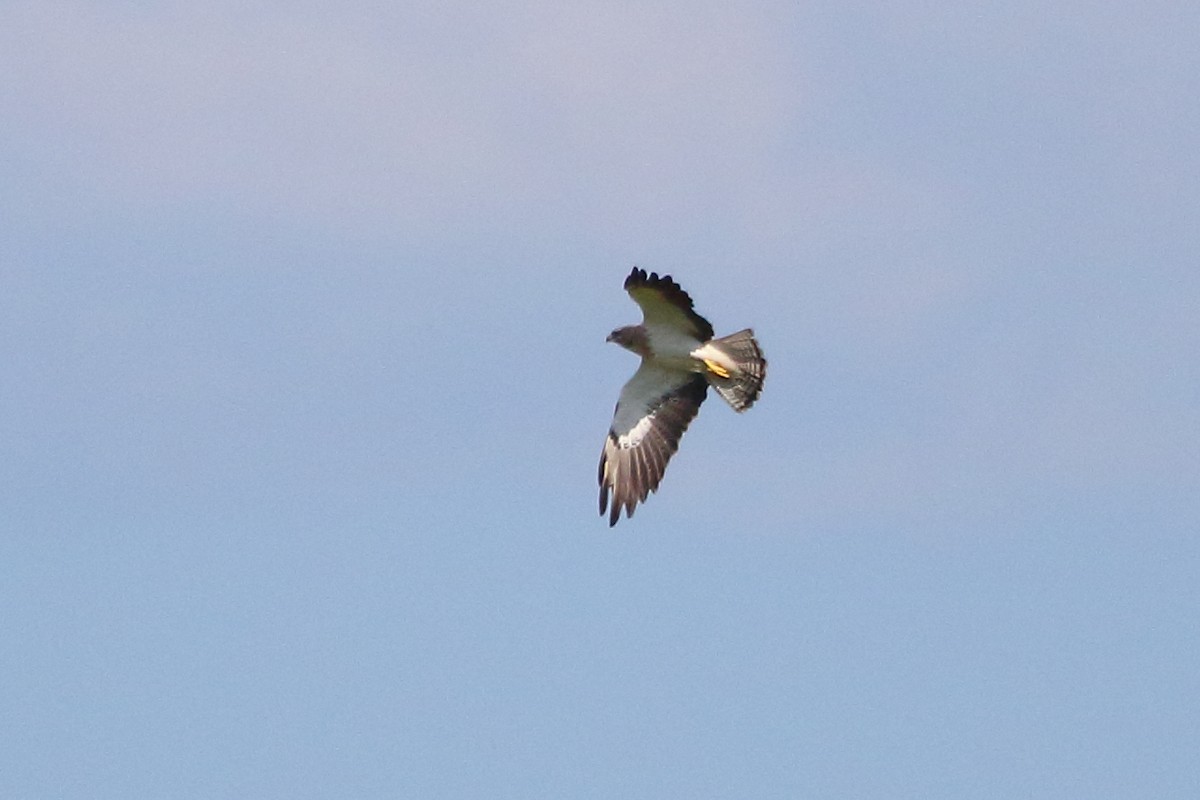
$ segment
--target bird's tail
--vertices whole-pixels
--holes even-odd
[[[709,383],[735,411],[741,412],[749,408],[759,398],[765,377],[767,363],[751,329],[747,329],[708,342],[703,349],[718,357],[704,359],[709,369],[705,374]]]

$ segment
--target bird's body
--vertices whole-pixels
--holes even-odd
[[[630,518],[637,504],[657,488],[683,434],[706,397],[709,384],[737,411],[744,411],[756,401],[761,392],[767,364],[750,328],[716,340],[710,323],[694,311],[691,298],[669,277],[634,268],[625,282],[625,288],[643,310],[643,324],[615,329],[607,339],[642,357],[641,365],[622,390],[599,465],[600,514],[606,513],[611,492],[610,526],[615,525],[623,507]]]

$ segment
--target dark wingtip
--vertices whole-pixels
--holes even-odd
[[[647,274],[645,270],[638,267],[634,266],[625,281],[623,286],[627,290],[632,287],[644,284],[647,280]]]
[[[691,304],[690,298],[674,280],[671,275],[665,274],[661,276],[656,272],[648,272],[644,269],[634,266],[624,283],[625,290],[632,288],[642,286],[657,288],[669,294],[676,293],[682,296],[690,308]]]

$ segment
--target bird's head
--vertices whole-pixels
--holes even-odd
[[[640,326],[628,326],[613,330],[607,337],[606,342],[615,343],[624,348],[642,356],[647,349],[645,330]]]

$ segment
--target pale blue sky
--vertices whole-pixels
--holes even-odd
[[[0,796],[16,798],[665,798],[1194,798],[1200,790],[1200,411],[1200,49],[1200,10],[1188,3],[652,3],[202,4],[17,2],[4,5],[0,46],[0,590]],[[636,361],[603,338],[638,315],[620,285],[632,264],[675,275],[721,334],[753,325],[772,364],[762,402],[740,417],[710,398],[656,497],[612,531],[596,513],[595,467],[617,392]]]

